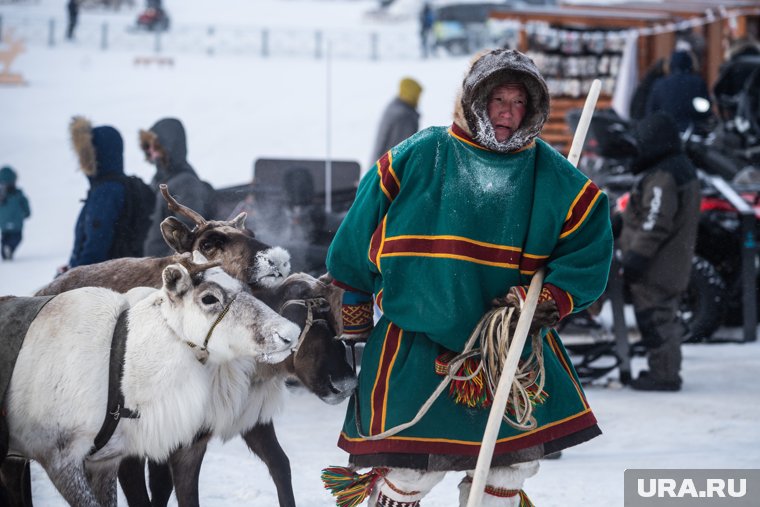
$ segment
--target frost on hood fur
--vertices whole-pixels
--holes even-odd
[[[460,100],[455,110],[455,122],[466,129],[478,143],[494,151],[505,153],[514,152],[531,143],[539,134],[548,117],[550,108],[550,97],[546,83],[532,60],[516,50],[498,49],[487,52],[475,60],[463,81]],[[487,108],[489,95],[495,87],[507,83],[522,83],[529,94],[528,108],[521,125],[510,138],[503,142],[497,141],[493,127],[488,116]]]

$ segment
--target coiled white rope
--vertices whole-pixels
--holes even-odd
[[[360,437],[367,440],[380,440],[396,434],[416,424],[428,411],[432,405],[452,380],[464,381],[471,380],[483,369],[487,382],[487,387],[494,395],[512,340],[510,333],[510,322],[516,310],[512,307],[499,307],[491,310],[484,315],[469,337],[461,354],[457,355],[448,363],[446,376],[420,408],[413,419],[375,435],[366,435],[361,431],[359,402],[358,397],[354,392],[356,430]],[[520,430],[531,429],[536,426],[529,389],[535,385],[538,393],[543,390],[545,375],[543,366],[542,341],[539,332],[533,336],[533,349],[529,357],[519,366],[512,382],[512,395],[515,418],[511,419],[506,408],[503,417],[504,421],[513,427]],[[479,365],[472,374],[464,376],[456,374],[466,359],[480,355]],[[473,349],[474,344],[479,338],[482,349]]]

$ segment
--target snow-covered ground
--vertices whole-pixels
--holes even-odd
[[[137,131],[165,116],[176,116],[183,121],[188,132],[189,160],[203,177],[218,187],[250,181],[252,162],[261,157],[357,160],[366,169],[380,112],[396,91],[397,81],[406,74],[418,79],[424,88],[420,106],[422,126],[449,124],[455,94],[468,60],[462,59],[383,61],[290,59],[177,54],[174,67],[134,66],[134,58],[142,53],[100,50],[74,42],[51,49],[35,44],[15,61],[11,70],[23,74],[28,86],[0,88],[0,164],[10,164],[19,172],[19,185],[28,195],[33,211],[15,261],[0,263],[0,294],[29,295],[51,279],[56,267],[66,262],[71,246],[73,225],[87,188],[69,145],[67,126],[72,114],[89,116],[96,125],[111,124],[124,136],[127,172],[147,178],[153,173],[137,146]],[[623,471],[629,468],[760,468],[760,387],[755,376],[760,367],[760,344],[684,345],[684,391],[677,393],[642,393],[614,387],[592,386],[586,391],[604,432],[602,437],[565,452],[560,460],[544,462],[539,475],[529,481],[527,491],[537,505],[606,507],[623,505]],[[417,30],[413,21],[388,24],[365,16],[377,3],[366,0],[259,0],[255,2],[184,0],[168,4],[174,23],[227,23],[292,27],[368,27],[379,30]],[[328,406],[306,392],[292,391],[285,411],[275,419],[276,430],[291,462],[296,499],[301,507],[325,507],[334,504],[318,480],[321,467],[345,463],[345,456],[335,445],[346,405]],[[269,507],[276,505],[276,494],[263,464],[250,454],[239,439],[227,443],[213,442],[201,475],[201,498],[205,506],[247,505]],[[63,16],[65,0],[43,0],[0,6],[0,15]],[[429,507],[455,506],[459,478],[451,473],[423,503]],[[33,485],[36,506],[65,505],[40,468],[35,466]],[[136,8],[114,13],[82,11],[87,15],[133,20]],[[643,359],[636,358],[633,371],[643,368]]]

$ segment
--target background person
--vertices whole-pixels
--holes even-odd
[[[68,0],[67,5],[68,22],[67,26],[66,37],[69,41],[74,39],[75,30],[78,22],[79,8],[79,0]]]
[[[619,242],[622,253],[624,275],[629,287],[642,342],[647,348],[648,368],[629,384],[633,389],[651,391],[678,391],[681,387],[681,344],[686,338],[687,329],[677,315],[679,301],[688,284],[696,240],[701,200],[700,188],[695,169],[683,150],[676,122],[667,113],[657,112],[645,118],[637,125],[636,134],[639,153],[632,166],[632,171],[639,176],[631,192],[629,202],[622,216],[622,228]]]
[[[705,80],[694,71],[694,62],[691,54],[686,51],[673,51],[669,62],[667,74],[655,81],[647,98],[646,107],[646,114],[648,115],[656,111],[663,111],[669,113],[676,122],[680,132],[684,132],[689,126],[693,126],[710,117],[711,113],[699,112],[694,108],[693,99],[699,97],[709,100],[710,96]]]
[[[0,251],[3,260],[12,260],[16,249],[22,241],[23,223],[31,214],[28,200],[22,190],[16,186],[17,174],[10,166],[4,166],[0,171]]]
[[[423,58],[427,58],[430,54],[431,50],[431,33],[435,19],[435,14],[429,2],[425,2],[419,14],[421,51]]]
[[[171,194],[177,201],[201,214],[204,218],[213,219],[215,209],[213,190],[208,184],[202,181],[187,160],[187,144],[185,130],[180,120],[173,118],[165,118],[158,121],[148,130],[140,130],[139,134],[140,146],[149,162],[155,165],[156,172],[150,184],[156,192],[154,209],[151,219],[151,225],[144,243],[144,256],[164,257],[173,253],[164,240],[160,228],[161,222],[170,215],[168,204],[159,190],[159,184],[167,184]],[[190,220],[182,216],[178,216],[187,226],[194,226]]]
[[[414,134],[419,130],[419,114],[417,107],[422,90],[422,86],[415,80],[409,77],[404,77],[399,83],[398,95],[389,103],[385,109],[378,127],[374,149],[372,163],[378,160],[390,149]]]
[[[605,288],[612,252],[607,196],[553,148],[537,138],[549,114],[548,86],[531,59],[514,50],[493,50],[476,60],[464,80],[452,127],[430,127],[391,149],[362,180],[354,203],[340,227],[328,252],[327,269],[344,291],[343,319],[345,339],[366,339],[357,392],[348,407],[338,446],[349,453],[352,467],[373,469],[365,476],[371,506],[416,505],[449,470],[466,472],[460,486],[460,504],[465,506],[489,410],[488,394],[477,389],[478,379],[454,384],[448,394],[440,395],[420,422],[387,439],[371,440],[361,435],[376,435],[411,420],[442,380],[446,366],[463,348],[474,327],[493,304],[510,306],[519,312],[531,274],[544,265],[546,277],[532,327],[544,357],[546,380],[543,392],[531,397],[536,426],[529,432],[501,423],[483,506],[516,506],[528,501],[522,489],[524,480],[536,473],[540,457],[598,436],[599,431],[576,375],[552,326],[572,311],[582,310],[597,298]],[[330,468],[322,476],[341,499],[340,475],[348,471]],[[372,297],[384,314],[373,328]],[[459,373],[476,371],[477,359],[469,358]]]
[[[114,177],[124,176],[123,153],[123,141],[119,132],[112,126],[99,126],[93,128],[89,120],[77,115],[72,120],[69,127],[72,145],[78,159],[80,169],[88,179],[89,189],[75,226],[74,244],[68,265],[61,268],[60,272],[66,271],[70,267],[92,264],[118,257],[118,253],[112,251],[118,220],[124,207],[126,191],[123,183]]]

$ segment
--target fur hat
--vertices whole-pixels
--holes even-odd
[[[87,177],[93,177],[105,171],[123,172],[123,141],[120,134],[115,128],[108,126],[101,126],[93,128],[89,120],[81,116],[74,116],[71,121],[69,127],[73,149],[78,157],[80,169]]]
[[[399,84],[399,93],[398,95],[399,99],[413,107],[417,107],[420,95],[421,95],[422,89],[421,85],[415,80],[409,77],[404,77]]]
[[[15,185],[17,178],[16,172],[9,166],[3,166],[0,170],[0,184],[11,185]]]
[[[487,52],[475,61],[463,82],[461,100],[462,114],[469,130],[475,140],[482,145],[497,152],[507,153],[516,151],[528,145],[537,137],[548,117],[550,108],[550,97],[546,83],[532,60],[518,51],[509,49],[498,49]],[[497,141],[494,130],[488,115],[488,98],[495,87],[508,83],[518,83],[524,86],[528,94],[528,108],[520,126],[509,139],[503,142]]]

